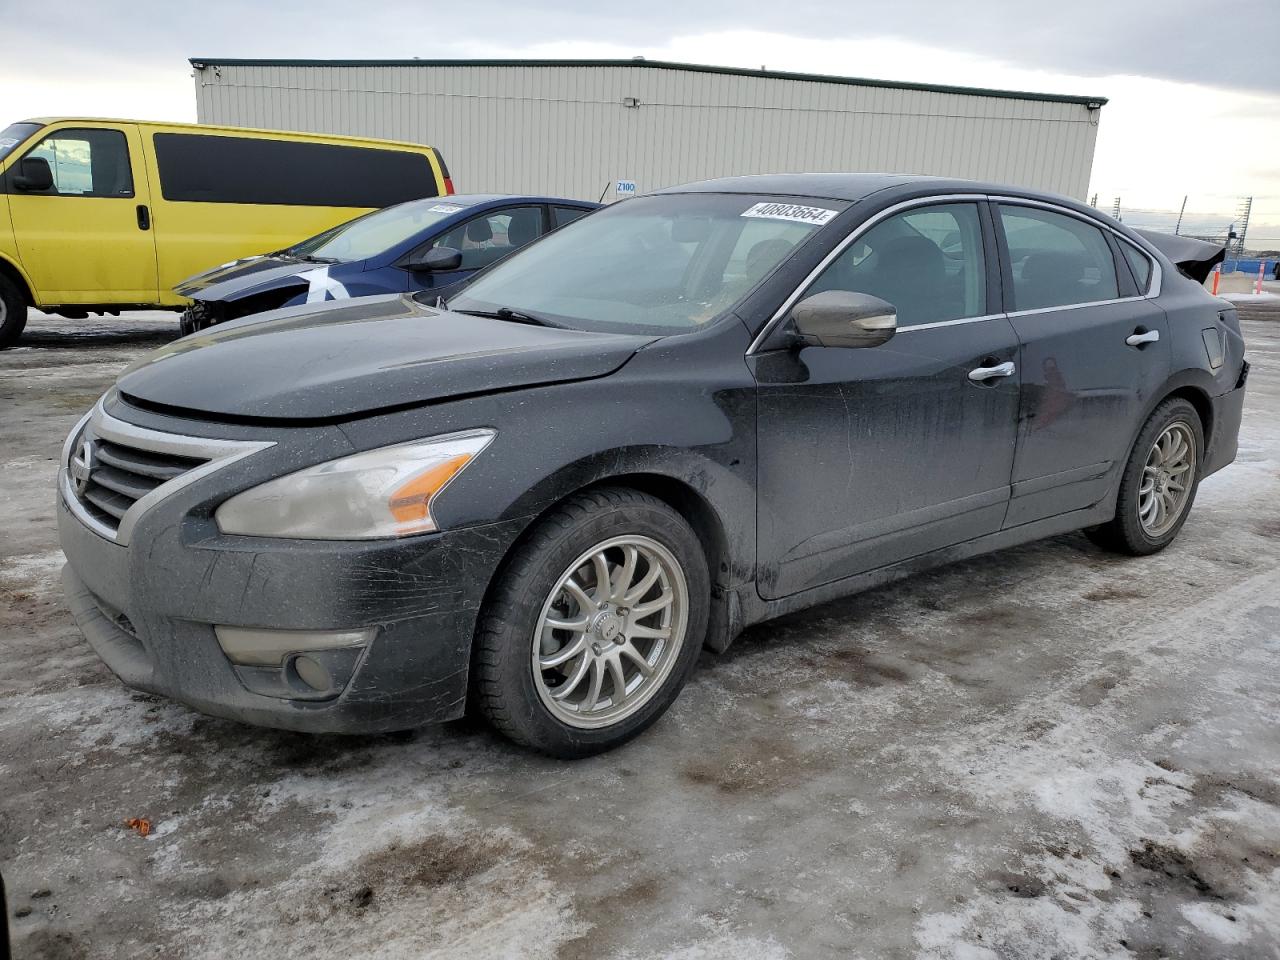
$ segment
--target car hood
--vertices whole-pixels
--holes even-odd
[[[131,365],[118,378],[117,387],[126,400],[232,420],[333,421],[467,395],[593,378],[615,372],[653,336],[582,332],[464,315],[426,307],[405,294],[354,299],[290,309],[214,327],[167,345]]]
[[[327,269],[328,265],[268,255],[248,258],[228,263],[188,278],[174,287],[174,291],[182,296],[203,301],[233,301],[249,294],[254,294],[288,285],[306,285],[308,281],[304,274],[314,271]]]

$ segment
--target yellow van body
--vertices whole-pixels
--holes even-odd
[[[453,193],[447,169],[434,147],[361,138],[211,126],[79,118],[37,119],[12,125],[0,137],[0,275],[22,288],[30,306],[78,317],[91,310],[182,307],[187,301],[171,290],[179,281],[216,265],[287,246],[391,202]],[[26,158],[45,161],[55,180],[53,188],[33,189]]]

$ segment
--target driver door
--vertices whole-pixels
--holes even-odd
[[[44,191],[25,191],[10,183],[8,199],[19,256],[42,304],[148,304],[157,302],[158,292],[156,255],[148,191],[137,128],[132,123],[59,128],[40,139],[22,158],[44,159],[53,175],[53,186]],[[10,166],[10,176],[20,168],[21,160]]]
[[[777,599],[1000,530],[1009,500],[1019,398],[1018,341],[1010,322],[1000,313],[996,246],[986,204],[978,200],[918,205],[883,219],[848,243],[800,297],[831,289],[870,293],[896,306],[899,332],[884,345],[864,349],[814,346],[764,352],[748,357],[758,384],[758,585],[763,598]]]

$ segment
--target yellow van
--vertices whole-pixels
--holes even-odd
[[[407,200],[453,193],[448,171],[437,150],[427,146],[359,138],[197,125],[72,118],[19,121],[0,131],[0,348],[15,343],[25,324],[28,305],[78,320],[91,313],[143,308],[179,309],[187,302],[171,290],[180,280],[221,263],[278,249],[372,210]]]

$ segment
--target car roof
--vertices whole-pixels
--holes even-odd
[[[420,202],[430,202],[471,207],[489,203],[507,203],[514,202],[567,204],[588,207],[595,207],[600,205],[594,202],[570,198],[536,195],[499,194],[452,194],[424,199]]]
[[[728,177],[689,183],[660,190],[655,193],[748,193],[858,201],[877,193],[895,188],[900,192],[913,191],[933,193],[986,193],[1030,198],[1079,206],[1078,201],[1052,194],[1024,188],[964,179],[905,174],[877,173],[794,173]]]

